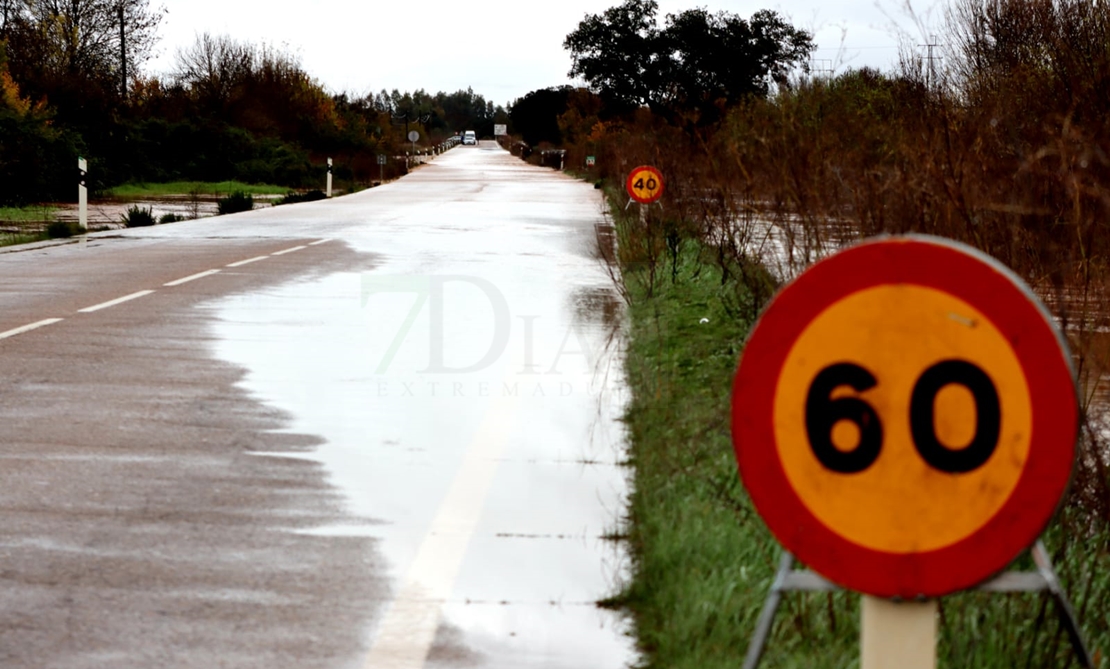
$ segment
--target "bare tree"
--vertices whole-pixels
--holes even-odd
[[[69,80],[117,82],[125,66],[121,54],[126,51],[128,62],[133,68],[149,59],[157,39],[157,29],[165,12],[162,7],[152,8],[149,0],[0,0],[0,12],[4,21],[0,25],[0,38],[7,40],[10,61],[13,65],[13,75],[19,80],[42,82],[43,87],[49,88],[48,81]],[[14,66],[22,62],[22,69]]]

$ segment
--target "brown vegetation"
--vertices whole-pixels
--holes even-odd
[[[948,29],[955,38],[944,74],[931,79],[921,60],[906,56],[897,75],[862,69],[833,78],[803,78],[765,98],[753,98],[730,110],[721,124],[713,128],[669,124],[644,110],[619,122],[601,122],[595,108],[573,97],[559,124],[565,137],[578,139],[569,149],[568,166],[583,165],[586,154],[598,156],[593,175],[621,184],[628,169],[644,162],[658,166],[668,178],[665,209],[654,209],[633,244],[625,247],[626,260],[649,265],[653,275],[685,240],[696,239],[714,249],[725,275],[741,273],[743,290],[756,289],[755,310],[772,289],[757,265],[767,266],[781,279],[788,278],[824,253],[854,239],[885,233],[917,232],[943,236],[975,246],[1010,266],[1043,297],[1073,346],[1086,413],[1084,452],[1071,502],[1110,519],[1110,450],[1102,422],[1110,353],[1110,197],[1110,7],[1082,0],[961,0],[949,11]]]

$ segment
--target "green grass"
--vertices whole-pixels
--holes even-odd
[[[39,205],[41,206],[7,207],[0,207],[0,221],[4,222],[25,223],[30,223],[48,221],[54,218],[55,210],[51,208]]]
[[[225,196],[233,192],[241,191],[253,195],[282,195],[288,192],[289,188],[268,184],[247,184],[236,181],[212,182],[178,181],[161,183],[135,183],[118,186],[104,191],[104,196],[124,198],[155,197],[171,195],[189,195],[195,193],[202,195]]]
[[[40,241],[44,240],[49,238],[43,233],[32,234],[30,233],[0,233],[0,247],[10,246]]]
[[[729,421],[731,381],[753,310],[742,285],[723,279],[714,252],[687,241],[678,256],[673,278],[670,265],[657,271],[649,297],[649,272],[641,266],[623,271],[631,324],[626,368],[632,396],[627,415],[634,480],[624,533],[632,556],[633,578],[605,605],[625,609],[633,619],[644,666],[671,669],[734,669],[740,665],[774,574],[780,550],[752,506],[739,480],[732,450]],[[946,668],[985,667],[1067,667],[1072,660],[1067,640],[1059,631],[1051,604],[1042,616],[1043,596],[1032,594],[994,595],[963,593],[943,599],[937,666]],[[812,669],[858,667],[858,596],[850,593],[822,594],[786,594],[760,667]],[[1110,535],[1104,522],[1084,536],[1075,529],[1084,523],[1080,510],[1072,508],[1059,518],[1044,536],[1100,668],[1110,663]]]

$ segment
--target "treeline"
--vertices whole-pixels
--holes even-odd
[[[295,188],[319,185],[325,158],[333,157],[338,183],[365,184],[379,176],[376,154],[399,155],[410,147],[405,134],[417,129],[426,145],[468,128],[491,135],[494,122],[507,122],[507,112],[469,89],[452,93],[382,91],[376,94],[332,93],[305,71],[296,57],[270,46],[244,43],[227,36],[200,35],[191,47],[178,51],[174,72],[162,78],[144,75],[139,68],[154,43],[161,14],[149,8],[147,0],[64,2],[58,0],[0,1],[0,205],[73,198],[77,155],[86,157],[90,166],[90,186],[94,191],[126,182],[184,180],[266,182]],[[405,166],[390,161],[385,176],[394,176]],[[120,10],[126,27],[120,40]]]

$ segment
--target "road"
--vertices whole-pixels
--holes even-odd
[[[619,302],[597,240],[608,240],[599,192],[562,174],[525,165],[492,144],[454,149],[400,181],[346,197],[155,227],[99,234],[67,244],[33,246],[0,254],[0,667],[90,667],[622,667],[635,660],[624,623],[594,602],[612,592],[626,565],[619,546],[603,537],[617,529],[627,484],[622,466]]]

